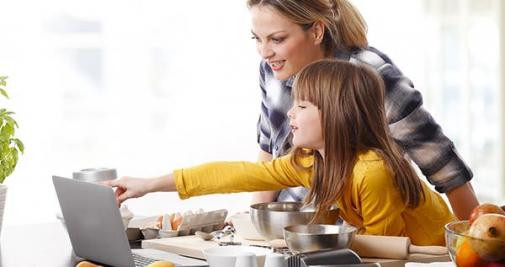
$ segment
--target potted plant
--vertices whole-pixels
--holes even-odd
[[[23,153],[24,149],[23,143],[16,137],[15,132],[18,127],[17,123],[12,116],[14,113],[0,106],[0,232],[1,230],[7,190],[7,186],[3,184],[4,180],[12,173],[17,163],[19,152]],[[5,89],[7,76],[0,76],[0,93],[5,99],[9,98],[6,90]]]

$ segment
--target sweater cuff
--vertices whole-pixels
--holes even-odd
[[[180,200],[181,199],[188,199],[190,196],[186,189],[186,188],[183,177],[183,170],[184,169],[174,170],[173,175],[174,179],[177,192],[178,192]]]

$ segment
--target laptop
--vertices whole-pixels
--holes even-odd
[[[145,266],[156,260],[165,260],[173,262],[177,266],[209,266],[205,261],[185,257],[172,253],[151,249],[131,249],[126,235],[121,217],[112,188],[95,183],[79,181],[61,177],[53,176],[52,178],[68,233],[74,252],[77,256],[97,263],[114,266],[135,267]]]

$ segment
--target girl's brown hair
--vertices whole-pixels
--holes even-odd
[[[294,23],[298,24],[304,29],[309,29],[316,21],[320,21],[325,25],[325,30],[322,43],[327,55],[332,55],[336,50],[349,51],[362,48],[366,48],[368,44],[366,36],[367,30],[367,25],[358,10],[350,3],[346,0],[247,0],[247,4],[249,8],[258,5],[262,5],[271,7],[282,15],[286,17]]]
[[[306,198],[306,202],[313,202],[317,208],[316,219],[339,199],[348,185],[359,153],[372,149],[382,157],[394,178],[394,182],[400,193],[403,200],[407,207],[416,208],[425,197],[421,182],[410,164],[403,156],[403,152],[389,135],[389,131],[385,113],[384,100],[384,84],[382,79],[375,70],[363,64],[356,64],[345,61],[335,60],[321,60],[307,66],[296,76],[293,87],[293,99],[309,101],[319,108],[321,116],[321,126],[323,130],[324,148],[324,158],[316,151],[311,151],[301,148],[294,148],[292,162],[299,168],[303,168],[300,159],[308,154],[314,154],[313,176],[312,186]]]

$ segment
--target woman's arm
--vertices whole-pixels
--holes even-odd
[[[424,109],[421,93],[415,89],[411,81],[406,77],[400,71],[387,56],[374,48],[370,48],[356,55],[359,60],[372,65],[378,70],[384,80],[386,87],[385,103],[391,136],[405,151],[421,170],[438,192],[447,194],[454,212],[459,219],[466,219],[478,202],[468,183],[472,178],[472,172],[457,152],[452,141],[444,134],[441,128],[428,111]]]
[[[273,202],[277,197],[279,193],[279,191],[261,191],[259,192],[253,192],[252,195],[252,199],[251,204],[262,203],[269,202]],[[258,157],[258,162],[271,161],[272,159],[272,154],[269,153],[262,150],[260,150]]]
[[[464,220],[468,219],[472,211],[475,207],[479,205],[479,203],[476,197],[470,182],[468,182],[458,187],[446,193],[446,194],[451,205],[452,209],[454,213],[459,219]]]

